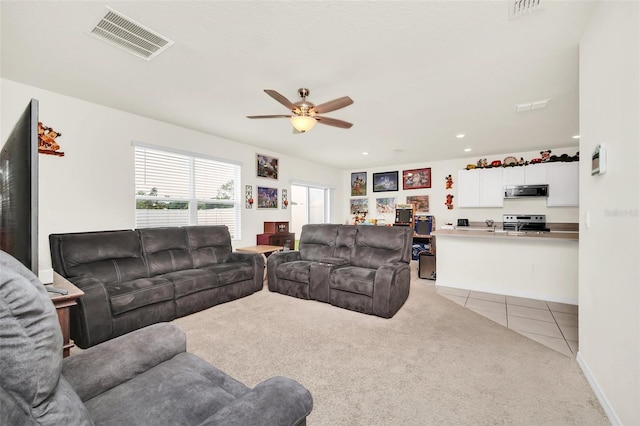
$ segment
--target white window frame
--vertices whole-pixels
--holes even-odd
[[[200,154],[147,144],[135,141],[131,141],[134,148],[134,176],[138,171],[138,164],[136,159],[139,153],[150,151],[157,155],[167,154],[173,157],[178,156],[188,160],[188,196],[177,197],[138,195],[139,187],[134,177],[134,215],[137,209],[137,201],[183,202],[188,204],[188,222],[181,225],[198,225],[198,203],[229,204],[233,209],[233,220],[229,221],[213,221],[217,225],[228,225],[232,240],[241,240],[241,213],[242,209],[241,182],[241,172],[242,164],[236,161],[208,156]],[[228,180],[234,182],[233,187],[232,199],[205,198],[197,196],[196,191],[197,187],[196,172],[198,162],[203,162],[209,166],[215,166],[217,162],[226,169],[230,168],[231,172],[228,176]],[[147,225],[138,223],[138,219],[136,214],[136,228],[148,226],[163,226],[162,224]],[[211,192],[216,191],[220,188],[211,188]],[[224,179],[228,175],[220,174]],[[176,226],[168,223],[164,226]]]

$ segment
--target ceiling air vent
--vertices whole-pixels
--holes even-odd
[[[538,11],[542,9],[541,0],[513,0],[508,2],[509,14],[509,18],[513,19]]]
[[[171,46],[174,42],[127,17],[107,7],[107,13],[102,17],[98,23],[91,31],[91,35],[144,59],[150,60]]]

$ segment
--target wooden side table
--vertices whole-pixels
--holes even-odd
[[[77,305],[77,299],[84,295],[84,292],[60,275],[54,272],[53,287],[67,290],[68,294],[64,295],[49,292],[50,298],[56,309],[60,326],[62,331],[63,339],[63,357],[66,357],[70,355],[70,349],[74,346],[70,339],[70,307]]]

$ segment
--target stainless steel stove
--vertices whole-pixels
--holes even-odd
[[[503,214],[503,230],[514,231],[526,231],[549,232],[550,230],[546,225],[546,215],[509,214]]]

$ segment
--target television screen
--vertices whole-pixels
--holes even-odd
[[[38,103],[37,99],[32,99],[10,134],[0,153],[0,248],[17,259],[37,275],[38,271]]]

